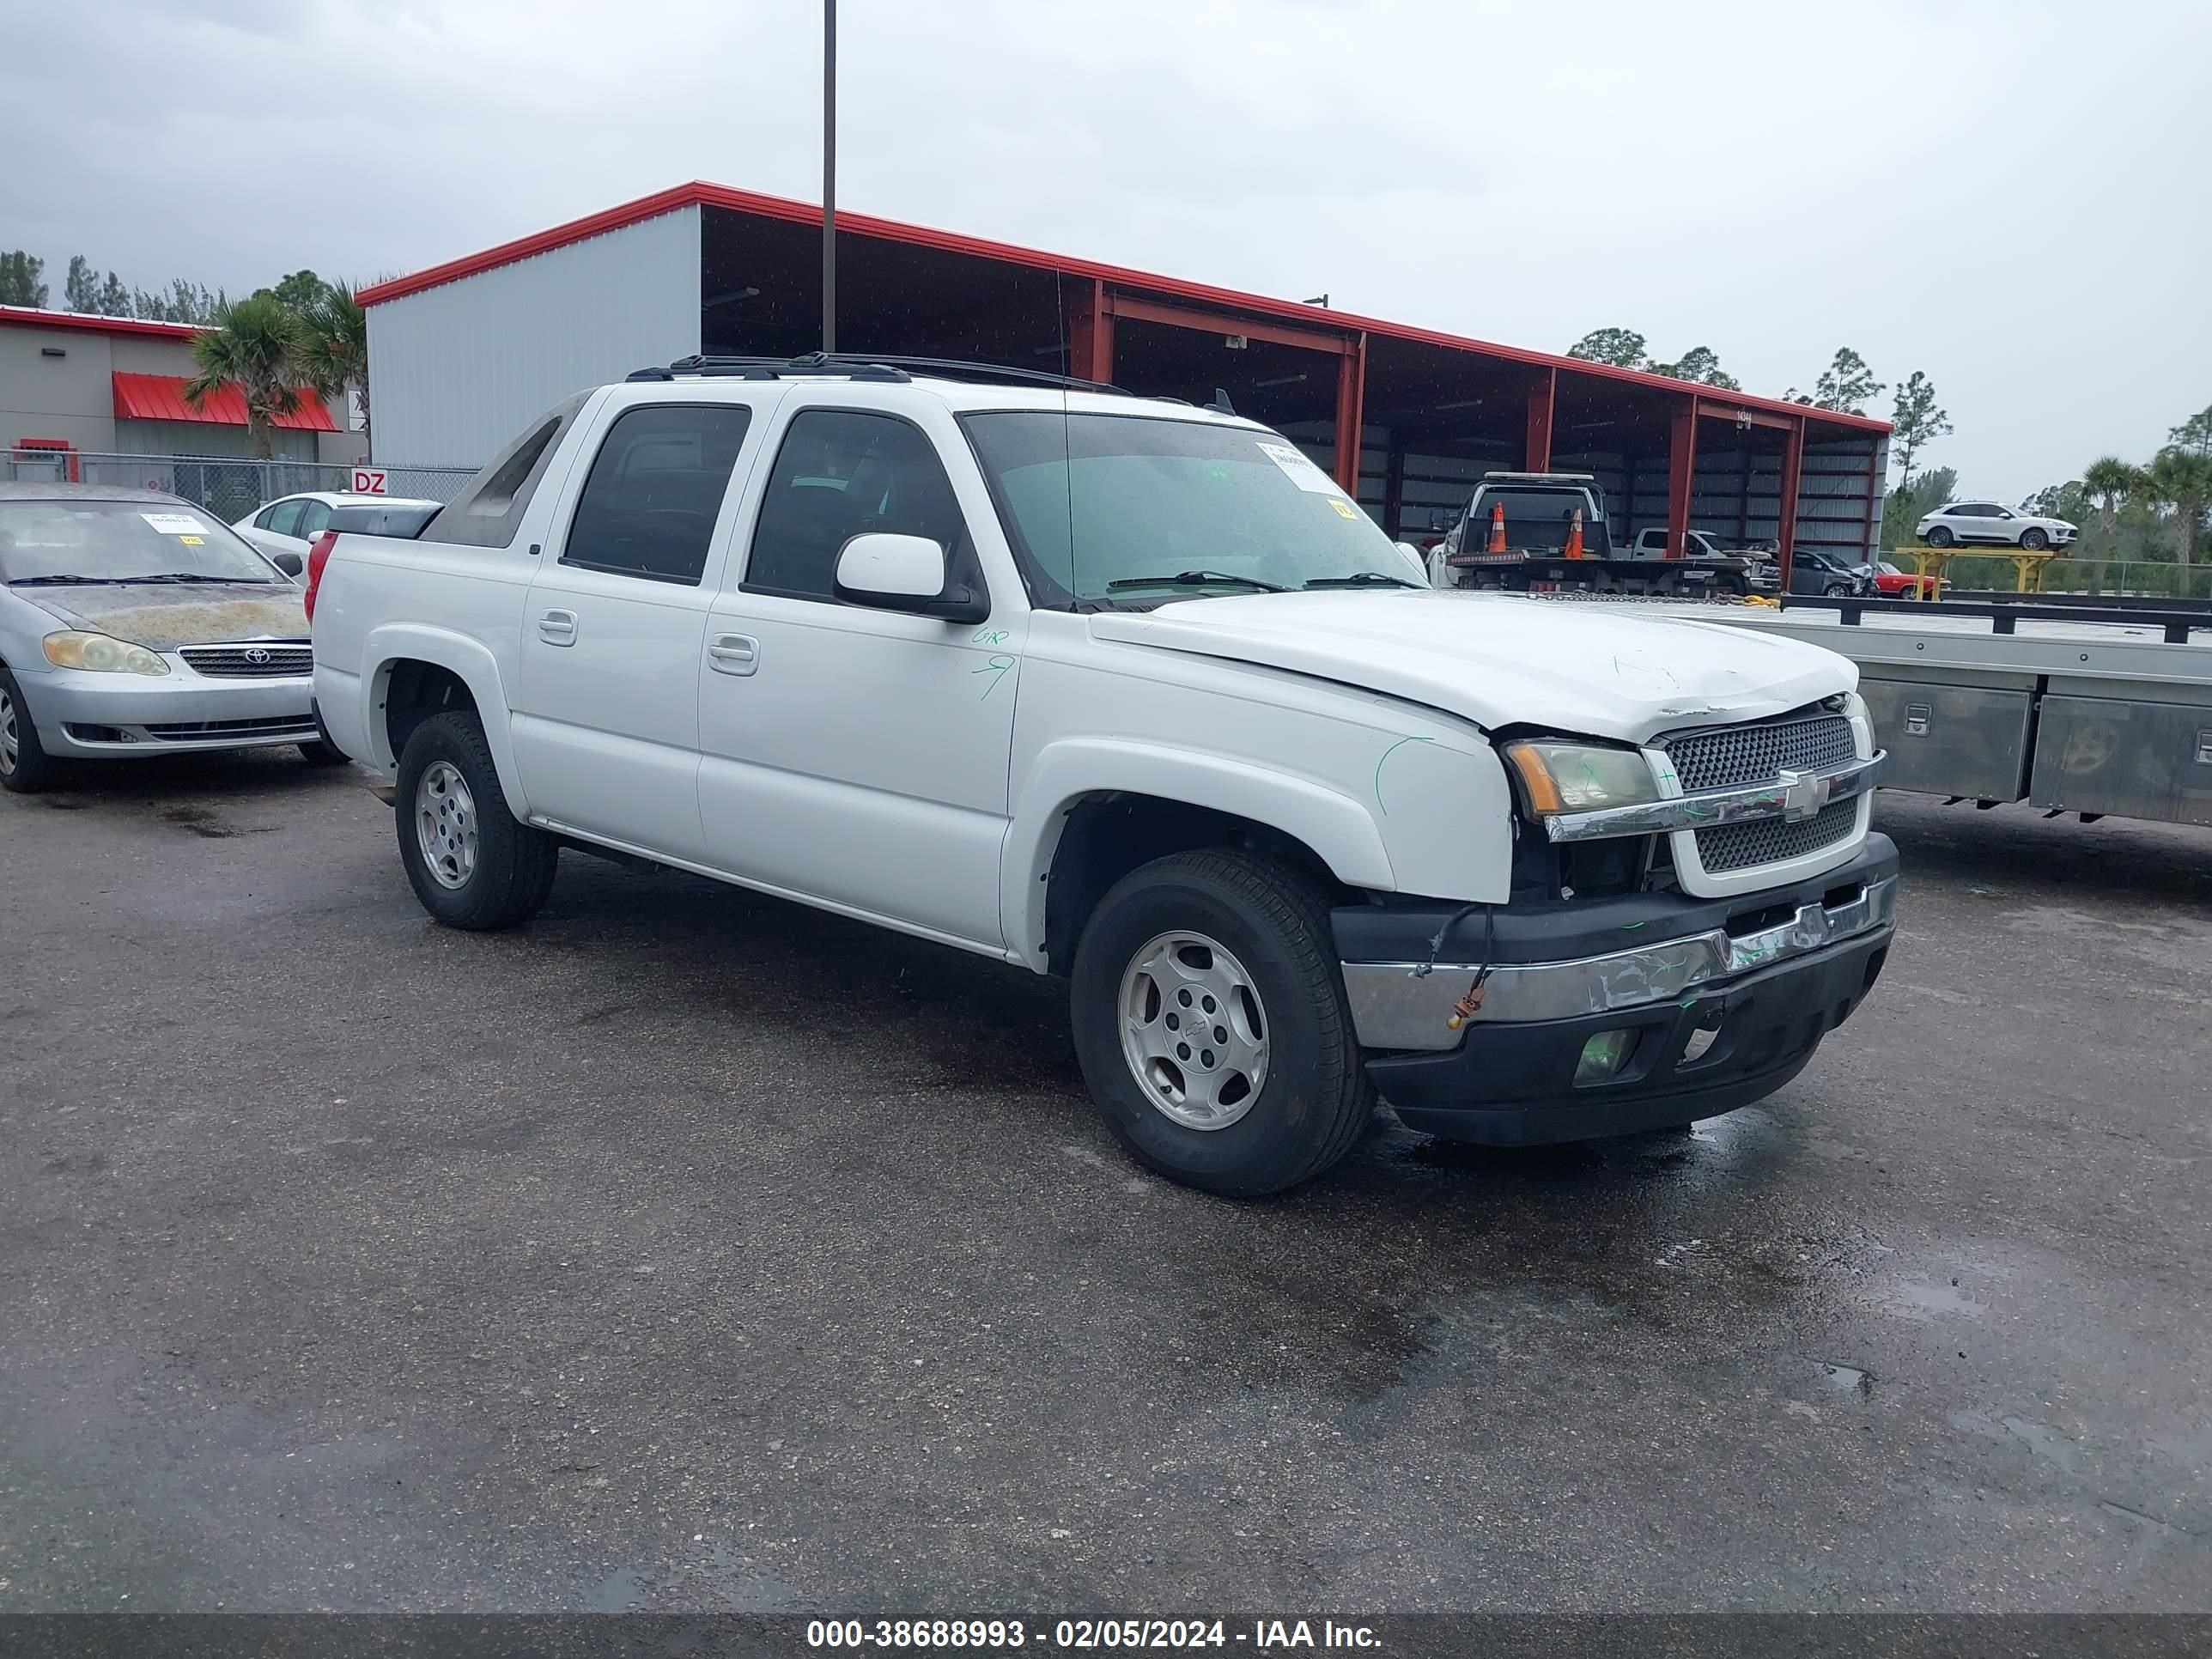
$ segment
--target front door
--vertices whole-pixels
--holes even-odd
[[[711,863],[746,881],[970,944],[1000,949],[999,863],[1008,821],[1008,771],[1023,623],[1005,620],[1006,605],[985,624],[960,624],[845,604],[835,595],[836,558],[851,537],[871,530],[927,536],[945,548],[957,580],[984,588],[968,519],[933,439],[918,425],[890,414],[835,406],[836,389],[823,388],[787,422],[761,497],[742,573],[737,560],[708,617],[700,677],[701,811]],[[976,481],[972,507],[989,512]]]
[[[732,476],[741,482],[752,460],[747,438],[762,400],[732,389],[728,402],[645,404],[625,409],[609,425],[566,521],[554,523],[524,611],[519,684],[512,723],[516,760],[536,817],[599,838],[696,863],[705,853],[698,812],[698,668],[707,618],[727,538]]]

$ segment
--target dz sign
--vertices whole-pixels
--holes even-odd
[[[350,493],[382,495],[387,493],[387,473],[383,470],[367,467],[356,467],[352,470]]]

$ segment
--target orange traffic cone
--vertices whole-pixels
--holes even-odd
[[[1504,554],[1508,550],[1505,536],[1505,510],[1503,501],[1493,503],[1489,538],[1486,551],[1492,554]]]
[[[1572,510],[1570,529],[1565,549],[1565,557],[1571,560],[1579,560],[1584,557],[1583,524],[1583,510],[1577,507]]]

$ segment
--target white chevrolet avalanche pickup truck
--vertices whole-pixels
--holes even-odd
[[[1011,370],[818,357],[788,363],[694,358],[578,396],[545,415],[426,523],[399,514],[319,538],[308,562],[316,699],[331,742],[390,781],[405,874],[432,916],[461,928],[512,927],[545,902],[564,847],[649,860],[1067,978],[1079,1065],[1107,1122],[1137,1160],[1176,1180],[1231,1195],[1278,1192],[1330,1167],[1359,1137],[1380,1094],[1413,1129],[1495,1146],[1580,1139],[1680,1125],[1760,1099],[1789,1082],[1874,985],[1893,937],[1896,852],[1868,826],[1877,755],[1851,663],[1821,648],[1742,630],[1534,599],[1436,591],[1355,503],[1280,434],[1228,414]]]

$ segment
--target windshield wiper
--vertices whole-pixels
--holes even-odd
[[[1306,590],[1345,586],[1387,586],[1405,588],[1419,588],[1421,585],[1412,580],[1376,572],[1364,571],[1346,575],[1316,578],[1301,585]]]
[[[9,587],[69,585],[119,585],[121,579],[56,574],[50,574],[9,580],[6,584]]]
[[[114,579],[125,583],[136,584],[196,583],[228,585],[276,585],[257,578],[222,576],[194,573],[174,572],[125,579]]]
[[[1194,570],[1167,575],[1130,578],[1114,580],[1105,584],[1109,592],[1142,587],[1190,587],[1229,584],[1262,592],[1279,592],[1290,591],[1283,586],[1249,577],[1224,573]]]

